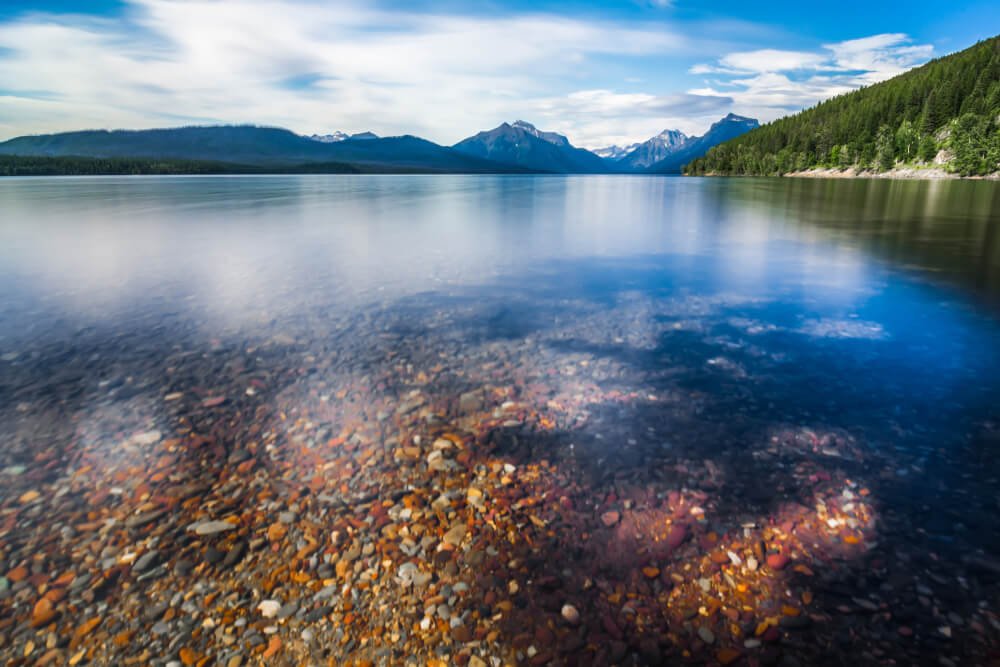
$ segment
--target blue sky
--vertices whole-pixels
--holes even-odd
[[[184,124],[249,123],[283,126],[301,133],[372,130],[380,134],[414,133],[447,144],[506,120],[522,119],[568,135],[574,143],[591,148],[640,140],[669,127],[696,134],[730,111],[768,121],[848,90],[885,79],[936,56],[964,48],[1000,28],[1000,3],[994,2],[738,2],[678,0],[552,0],[472,2],[268,0],[5,0],[0,6],[0,137],[84,128],[142,128]]]

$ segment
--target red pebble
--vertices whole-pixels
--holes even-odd
[[[789,562],[790,559],[787,553],[779,553],[777,554],[772,554],[768,555],[766,560],[767,564],[771,569],[779,571],[785,568]]]
[[[687,537],[687,524],[675,523],[671,527],[667,537],[667,544],[671,550],[678,548],[683,543]]]

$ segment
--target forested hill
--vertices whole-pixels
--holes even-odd
[[[810,109],[773,122],[716,147],[684,168],[686,174],[755,175],[775,175],[817,168],[854,168],[881,172],[900,166],[938,165],[964,176],[992,173],[1000,170],[1000,36],[987,39],[961,52],[937,59],[889,80],[830,99]]]

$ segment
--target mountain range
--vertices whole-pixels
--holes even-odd
[[[668,174],[675,174],[680,173],[685,165],[694,160],[703,156],[712,148],[760,127],[759,122],[755,119],[740,116],[730,113],[722,119],[713,124],[703,136],[690,138],[662,159],[648,167],[649,173]]]
[[[472,173],[521,172],[526,169],[506,166],[464,154],[414,136],[380,138],[365,136],[328,141],[311,139],[284,129],[249,126],[211,126],[129,131],[92,130],[57,134],[19,137],[0,144],[0,155],[67,157],[168,159],[206,161],[283,170],[303,165],[330,164],[334,171],[343,171],[346,166],[359,167],[361,171],[404,171]]]
[[[316,134],[309,136],[310,139],[325,143],[332,143],[352,139],[356,140],[363,139],[375,139],[379,138],[376,134],[369,131],[354,134],[350,135],[341,131],[336,131],[331,134],[321,135]]]
[[[620,165],[635,168],[643,168],[648,167],[664,159],[683,145],[690,138],[681,131],[668,129],[642,143],[634,143],[626,147],[612,146],[596,150],[595,153],[602,157],[613,161]]]
[[[43,135],[22,136],[0,143],[0,155],[37,159],[54,158],[194,161],[215,164],[219,170],[247,171],[374,172],[484,173],[679,173],[682,165],[705,154],[711,147],[757,126],[757,121],[731,114],[713,125],[703,137],[689,137],[676,130],[667,130],[646,141],[621,149],[615,146],[597,153],[573,146],[565,135],[540,130],[526,121],[507,122],[447,147],[413,136],[380,137],[369,131],[350,135],[339,131],[324,135],[300,136],[286,129],[251,126],[186,127],[146,130],[90,130]]]

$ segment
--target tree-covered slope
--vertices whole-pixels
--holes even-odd
[[[830,99],[810,109],[773,122],[716,147],[685,167],[685,174],[727,174],[772,175],[818,168],[855,168],[882,172],[902,164],[932,164],[936,160],[948,169],[964,176],[996,172],[1000,167],[1000,35],[981,42],[961,52],[937,59],[889,80]]]

